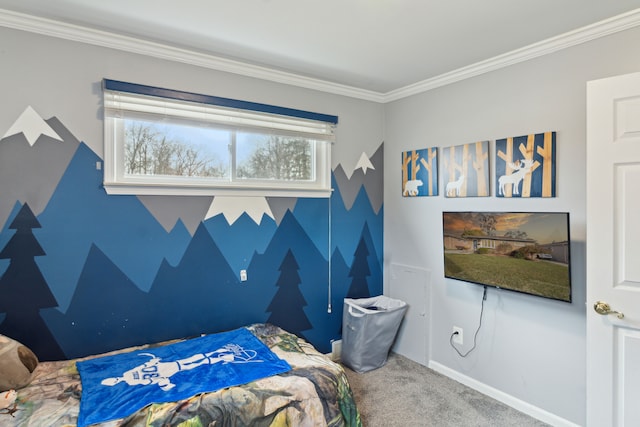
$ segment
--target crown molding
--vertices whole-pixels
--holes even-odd
[[[209,54],[110,32],[6,10],[0,8],[0,26],[119,50],[245,76],[379,103],[391,102],[519,63],[635,27],[640,25],[640,8],[639,8],[552,38],[428,79],[385,93],[371,91],[318,79],[229,59]]]
[[[385,93],[383,102],[387,103],[473,77],[542,56],[635,27],[640,25],[640,8],[623,14],[592,24],[558,36],[550,38],[510,52],[428,79]]]
[[[299,87],[376,102],[383,102],[383,94],[358,88],[260,66],[224,58],[209,54],[110,32],[6,10],[0,8],[0,26],[16,29],[39,34],[143,55],[197,66]]]

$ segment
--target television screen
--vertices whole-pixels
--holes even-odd
[[[443,212],[444,277],[563,301],[571,302],[569,213],[529,212]]]

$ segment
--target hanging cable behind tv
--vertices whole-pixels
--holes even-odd
[[[484,286],[483,296],[482,298],[480,314],[479,320],[479,324],[474,334],[473,345],[467,352],[463,353],[456,347],[453,341],[454,337],[460,333],[458,331],[454,331],[451,335],[449,341],[451,346],[457,352],[459,356],[464,358],[472,352],[476,348],[477,342],[477,337],[482,325],[482,321],[484,309],[484,303],[487,297],[487,291],[488,287]]]

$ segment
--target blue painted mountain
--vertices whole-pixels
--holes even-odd
[[[150,327],[157,326],[145,319],[155,308],[151,305],[146,293],[142,291],[95,245],[91,246],[68,309],[65,314],[55,309],[42,310],[42,315],[67,357],[79,357],[150,342]]]
[[[239,284],[222,254],[204,226],[201,223],[178,265],[173,267],[163,260],[151,289],[148,293],[139,289],[96,245],[92,245],[70,305],[65,315],[57,310],[47,310],[44,316],[67,355],[73,357],[103,352],[128,346],[227,330],[251,323],[265,321],[264,300],[254,289]],[[260,311],[256,312],[256,306],[250,302],[260,303]]]
[[[332,248],[339,248],[349,265],[352,261],[365,224],[367,223],[371,236],[379,236],[370,242],[373,245],[371,249],[378,255],[380,269],[382,265],[383,243],[383,211],[382,209],[375,215],[363,186],[361,188],[350,210],[347,211],[337,188],[332,197]]]
[[[180,260],[184,252],[181,248],[185,248],[192,238],[191,234],[181,219],[177,219],[176,223],[169,233],[167,242],[172,242],[178,246],[178,248],[172,248],[177,250],[168,250],[165,255],[165,260],[172,265],[176,265]]]
[[[329,226],[329,214],[330,200],[323,198],[300,198],[297,203],[293,212],[300,225],[304,230],[326,260],[329,256],[328,240]]]
[[[339,249],[337,247],[333,253],[331,261],[332,261],[331,280],[332,282],[332,294],[336,294],[333,290],[338,289],[344,289],[345,296],[350,284],[349,272],[350,268]],[[342,298],[339,298],[338,303],[343,304]]]
[[[297,262],[300,282],[299,288],[308,304],[303,310],[314,329],[308,330],[301,330],[303,335],[319,349],[326,352],[329,348],[329,340],[335,336],[335,330],[330,330],[330,323],[326,319],[336,315],[327,313],[328,301],[328,263],[291,212],[287,212],[265,252],[254,256],[248,270],[249,277],[248,286],[253,286],[256,291],[263,299],[261,303],[265,312],[278,290],[276,285],[280,276],[279,269],[289,250]],[[286,321],[291,324],[295,323],[297,319],[293,318]],[[298,319],[303,324],[307,319]]]
[[[148,290],[162,260],[166,259],[177,259],[191,237],[178,226],[168,234],[135,196],[108,196],[102,187],[103,173],[95,167],[101,160],[89,147],[81,143],[43,213],[38,218],[42,225],[36,236],[48,255],[39,261],[42,271],[59,303],[62,310],[66,310],[74,290],[73,284],[77,283],[91,245],[99,246],[124,274],[142,290]]]
[[[263,321],[267,317],[264,313],[265,297],[259,289],[250,287],[240,283],[203,223],[196,231],[181,261],[175,268],[163,261],[149,294],[149,304],[158,315],[157,326],[152,326],[159,333],[153,337],[155,341],[183,336],[189,336],[226,330],[255,322]],[[256,305],[260,306],[261,310],[256,309]]]
[[[342,324],[344,300],[351,282],[349,275],[349,267],[345,262],[340,250],[336,249],[333,254],[332,259],[331,290],[332,312],[334,315],[329,320],[330,326],[330,330],[334,332],[335,336],[329,338],[334,339],[341,337],[342,332]]]
[[[267,216],[263,216],[260,225],[256,224],[247,213],[244,213],[230,226],[222,213],[209,219],[204,222],[206,228],[211,236],[216,242],[235,274],[239,277],[239,271],[247,268],[254,253],[264,251],[275,232],[277,226],[274,220]]]

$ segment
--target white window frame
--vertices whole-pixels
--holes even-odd
[[[336,116],[327,115],[286,108],[134,84],[104,79],[103,84],[104,108],[104,188],[108,194],[149,195],[219,195],[306,197],[331,197],[331,146],[335,141]],[[196,177],[179,177],[125,174],[124,153],[124,121],[125,116],[160,122],[168,119],[185,120],[208,124],[214,127],[249,132],[300,137],[310,140],[314,148],[313,179],[306,181],[262,180],[233,179],[225,180]],[[231,163],[235,162],[235,153],[231,152]]]

